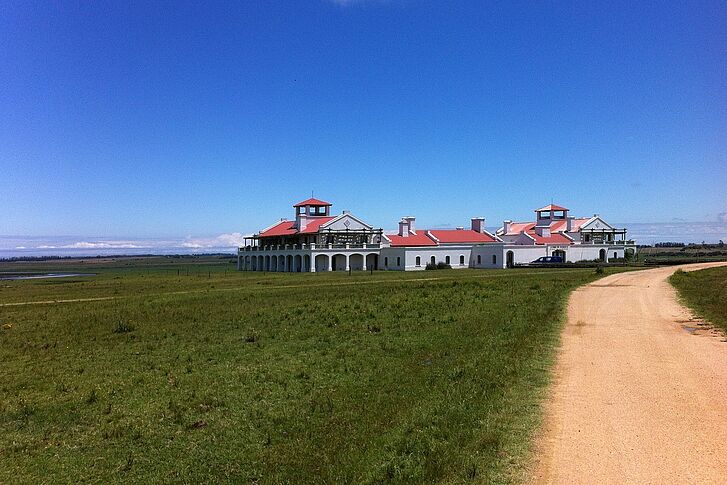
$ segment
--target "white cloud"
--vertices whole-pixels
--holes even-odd
[[[57,245],[40,245],[36,246],[36,249],[138,249],[151,248],[152,246],[138,244],[132,241],[101,241],[95,242],[80,241],[69,244]]]
[[[189,236],[181,243],[181,247],[193,249],[218,248],[234,248],[242,246],[244,243],[244,237],[247,237],[238,231],[233,233],[226,233],[210,238],[194,238]]]

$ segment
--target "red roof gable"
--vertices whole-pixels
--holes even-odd
[[[309,198],[309,199],[299,202],[292,207],[313,206],[330,206],[333,204],[317,199],[313,198]]]
[[[535,212],[548,211],[566,211],[570,210],[564,207],[552,204],[550,204],[546,206],[536,210]]]
[[[416,246],[437,246],[436,242],[426,235],[424,231],[420,231],[414,234],[411,232],[409,236],[387,235],[386,236],[391,242],[391,247]]]
[[[432,235],[441,243],[477,243],[496,242],[496,239],[487,234],[481,233],[471,230],[431,230],[427,231]]]

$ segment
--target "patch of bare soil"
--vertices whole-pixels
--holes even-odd
[[[666,279],[677,269],[696,270],[726,263],[703,263],[612,275],[575,291],[569,300],[568,316],[543,425],[536,442],[536,454],[531,481],[539,483],[727,483],[727,345],[724,334],[705,322],[694,318],[689,311],[677,302],[676,293]]]

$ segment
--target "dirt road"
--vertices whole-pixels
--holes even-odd
[[[574,291],[569,302],[568,318],[555,371],[555,381],[547,404],[544,425],[537,440],[537,450],[532,482],[540,483],[727,483],[727,342],[721,333],[701,328],[687,310],[676,302],[676,293],[666,280],[677,268],[671,267],[613,275]],[[707,263],[682,266],[683,270],[695,270],[716,265]]]

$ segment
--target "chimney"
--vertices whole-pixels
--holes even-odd
[[[308,217],[307,213],[298,213],[296,216],[296,227],[297,227],[299,231],[303,231],[305,229],[307,225]]]
[[[403,218],[408,224],[408,228],[409,232],[415,232],[415,217],[411,216],[407,216]]]
[[[570,232],[571,231],[573,226],[572,225],[574,218],[573,216],[568,216],[566,220],[567,220],[566,225],[566,232]]]
[[[481,217],[476,217],[471,219],[471,229],[476,232],[480,233],[484,233],[485,231],[485,218]]]
[[[510,220],[505,220],[503,223],[503,232],[504,234],[508,234],[510,231],[510,226],[512,223],[512,221]]]
[[[399,228],[398,235],[401,236],[408,237],[409,235],[409,223],[406,218],[402,218],[402,219],[399,223]]]

